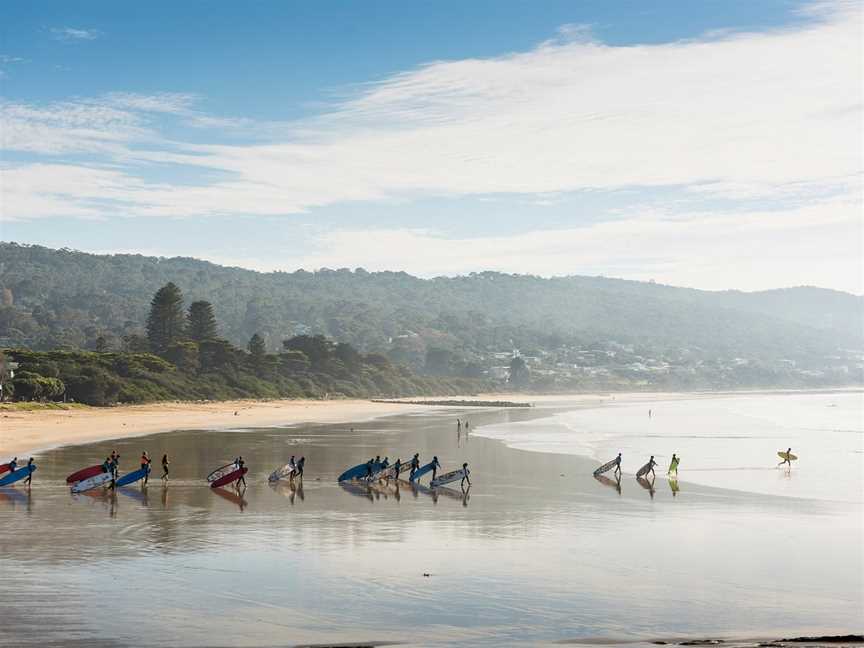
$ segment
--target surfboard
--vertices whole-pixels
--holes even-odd
[[[283,466],[273,471],[268,478],[268,481],[277,481],[286,477],[290,477],[290,476],[296,469],[295,465],[291,463],[288,463]]]
[[[789,459],[787,460],[793,461],[798,459],[798,457],[794,454],[789,453],[781,451],[778,451],[777,453],[779,457],[785,460]]]
[[[637,478],[641,477],[648,473],[651,470],[652,466],[650,460],[649,462],[644,465],[644,466],[640,468],[636,475]]]
[[[25,478],[37,469],[35,465],[29,466],[25,465],[0,479],[0,487],[9,485],[20,480]]]
[[[595,476],[603,474],[611,469],[616,466],[618,459],[616,458],[602,465],[595,469],[593,473]]]
[[[114,486],[121,487],[136,482],[144,478],[150,470],[146,468],[142,468],[129,473],[117,479]]]
[[[98,475],[104,473],[102,465],[91,466],[80,470],[71,474],[66,478],[66,482],[69,484],[85,480]]]
[[[348,481],[354,479],[365,478],[367,463],[362,463],[347,470],[340,475],[337,479],[337,481]],[[373,471],[373,476],[380,468],[381,462],[373,463],[372,469]]]
[[[459,469],[439,476],[430,482],[430,486],[433,488],[462,479],[466,474],[465,469]]]
[[[10,464],[6,463],[7,464],[0,464],[0,474],[4,473],[10,469]]]
[[[207,477],[207,482],[213,482],[238,469],[237,468],[236,463],[232,462],[216,469],[210,473]]]
[[[427,473],[433,469],[433,462],[430,462],[417,469],[414,474],[408,481],[414,482],[418,480]]]
[[[237,469],[217,479],[210,484],[211,488],[216,488],[233,482],[238,480],[248,472],[248,468],[244,467],[241,469]]]
[[[71,486],[71,491],[74,493],[81,493],[88,491],[105,484],[111,481],[112,477],[110,473],[106,473],[100,472],[99,474],[77,482]]]

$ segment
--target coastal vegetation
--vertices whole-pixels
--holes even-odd
[[[137,255],[97,255],[3,242],[0,246],[0,347],[45,352],[132,354],[154,354],[174,367],[178,374],[212,382],[212,395],[345,393],[383,395],[351,379],[354,390],[321,377],[330,375],[327,362],[311,362],[317,340],[327,340],[341,365],[359,355],[364,372],[398,377],[386,395],[429,394],[470,379],[501,389],[548,391],[662,389],[812,388],[862,383],[864,336],[864,302],[860,296],[808,287],[748,293],[733,291],[711,292],[641,282],[578,276],[553,278],[485,272],[459,277],[417,278],[402,272],[370,272],[354,269],[261,273],[185,258],[160,258]],[[156,291],[163,291],[156,321],[151,301]],[[153,390],[173,393],[191,387],[185,383]],[[165,373],[144,369],[165,382]],[[178,309],[178,294],[190,305]],[[297,380],[311,375],[312,385]],[[43,394],[53,388],[42,382]]]

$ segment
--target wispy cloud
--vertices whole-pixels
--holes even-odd
[[[669,44],[617,47],[586,39],[582,28],[566,28],[561,36],[530,51],[493,58],[435,62],[376,83],[315,118],[263,129],[267,139],[225,144],[224,128],[254,129],[251,120],[212,115],[196,110],[194,96],[183,94],[142,95],[123,93],[46,105],[2,104],[6,148],[44,155],[52,167],[52,176],[39,179],[41,193],[58,198],[56,205],[26,198],[30,179],[41,170],[33,163],[8,166],[18,172],[5,181],[4,218],[34,218],[82,211],[112,213],[115,203],[94,202],[110,171],[110,193],[128,215],[290,214],[333,203],[497,194],[535,194],[545,196],[584,190],[679,186],[690,192],[730,186],[767,200],[786,195],[790,186],[804,187],[801,199],[825,200],[826,187],[847,187],[860,172],[862,74],[859,6],[844,3],[814,14],[808,24],[769,32],[732,34]],[[147,181],[160,165],[218,172],[216,180],[177,183]],[[177,139],[178,124],[196,127],[187,139]]]
[[[54,27],[50,28],[50,34],[55,40],[71,42],[78,41],[90,41],[95,40],[102,36],[102,31],[95,29],[91,29],[75,28],[66,26],[64,27]]]

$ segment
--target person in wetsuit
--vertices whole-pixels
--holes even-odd
[[[143,483],[146,485],[148,483],[150,471],[150,466],[151,460],[149,456],[146,451],[142,452],[140,468],[145,471],[144,479]]]
[[[432,478],[430,478],[434,481],[436,477],[438,468],[440,468],[440,464],[438,460],[437,456],[433,456],[432,467]]]
[[[671,475],[674,471],[674,473],[677,478],[678,470],[678,465],[680,460],[674,452],[667,474],[667,475]]]
[[[33,466],[34,458],[30,457],[27,464],[27,467],[30,471],[27,477],[23,483],[29,487],[32,482]]]
[[[168,467],[170,462],[169,461],[167,454],[163,454],[163,457],[161,461],[163,472],[161,479],[166,482],[168,481],[169,471]]]
[[[304,472],[305,460],[305,456],[301,456],[296,465],[296,475],[302,480]]]
[[[413,477],[418,468],[420,464],[419,459],[419,453],[415,453],[415,454],[412,458],[410,463],[410,467],[409,480],[413,479]]]
[[[656,478],[656,474],[654,470],[654,466],[656,465],[653,454],[652,456],[651,454],[648,464],[648,470],[645,474],[646,476],[649,472],[653,475],[652,476]]]
[[[242,471],[246,463],[240,455],[237,459],[237,469]],[[241,472],[240,478],[236,482],[238,490],[241,482],[245,488],[247,486],[244,474]]]
[[[464,472],[464,475],[460,483],[460,487],[464,489],[464,485],[467,480],[469,488],[471,484],[469,477],[470,471],[469,471],[467,462],[465,462],[462,467]]]
[[[791,469],[791,447],[787,449],[785,458],[779,464],[778,462],[778,466],[785,464],[787,464]]]

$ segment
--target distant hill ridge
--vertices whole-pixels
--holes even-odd
[[[366,351],[385,352],[410,359],[430,347],[440,347],[469,358],[491,351],[532,350],[612,341],[655,348],[697,348],[709,353],[766,358],[797,358],[830,354],[836,349],[864,348],[864,298],[855,295],[812,287],[788,288],[748,293],[737,291],[714,292],[627,280],[580,276],[545,278],[489,272],[465,276],[421,279],[402,272],[331,270],[262,273],[189,258],[160,258],[126,254],[101,255],[0,242],[0,344],[48,348],[62,344],[87,348],[98,335],[121,336],[140,331],[154,291],[171,280],[181,288],[188,302],[201,299],[212,302],[226,338],[241,346],[256,332],[275,350],[283,339],[299,333],[322,333]]]

